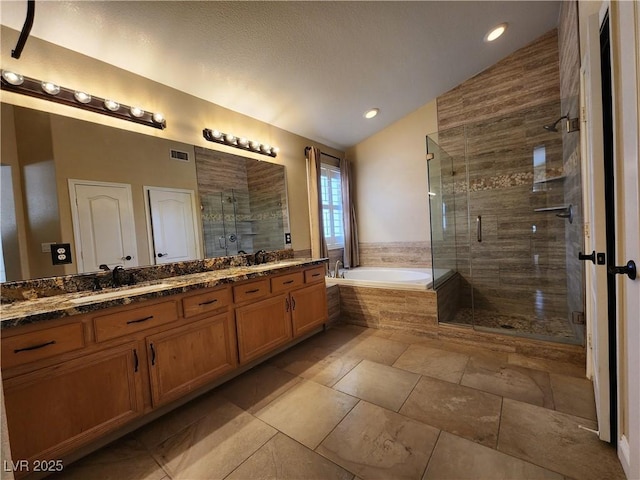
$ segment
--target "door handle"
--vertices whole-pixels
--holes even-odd
[[[594,250],[590,255],[583,254],[582,252],[579,252],[578,257],[578,259],[583,261],[588,260],[592,261],[594,265],[596,263],[595,252]]]
[[[167,253],[159,253],[156,255],[160,258],[164,256],[166,256],[169,254]]]
[[[635,280],[637,276],[637,268],[635,263],[633,260],[629,260],[626,265],[622,266],[608,266],[608,273],[613,275],[618,274],[626,274],[631,280]]]
[[[482,242],[482,220],[481,215],[478,215],[476,221],[477,219],[477,240],[478,242]]]
[[[120,258],[122,259],[120,260],[124,260],[128,261],[132,259],[132,256],[128,255],[125,256]]]

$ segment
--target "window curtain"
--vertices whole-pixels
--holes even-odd
[[[346,158],[341,161],[340,169],[341,173],[342,201],[343,213],[344,237],[344,264],[345,268],[352,268],[360,265],[355,208],[351,194],[352,188],[351,162]]]
[[[307,176],[309,203],[310,233],[311,239],[311,256],[314,258],[328,258],[328,251],[326,241],[324,237],[324,233],[322,209],[321,182],[321,153],[319,149],[315,147],[310,147],[307,151]]]

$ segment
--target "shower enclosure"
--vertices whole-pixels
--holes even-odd
[[[578,122],[567,112],[561,113],[559,101],[488,120],[453,128],[427,136],[428,177],[434,287],[438,289],[447,282],[454,282],[457,301],[454,313],[445,320],[450,323],[468,325],[478,329],[569,343],[582,343],[584,335],[584,292],[583,263],[577,259],[582,246],[582,209]]]

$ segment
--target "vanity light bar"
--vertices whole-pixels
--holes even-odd
[[[231,134],[205,128],[203,131],[203,136],[206,140],[230,146],[244,150],[265,155],[276,158],[279,149],[275,147],[255,141],[251,141],[243,137],[237,137]]]
[[[166,122],[163,115],[159,113],[148,112],[136,106],[127,106],[113,100],[93,96],[83,91],[69,89],[47,81],[42,81],[2,69],[0,78],[2,90],[10,91],[94,112],[160,129],[166,128]]]

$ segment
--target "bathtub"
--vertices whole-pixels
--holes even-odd
[[[385,288],[405,290],[427,290],[432,288],[432,270],[429,268],[396,268],[374,267],[356,267],[358,268],[340,270],[340,275],[344,275],[344,278],[326,278],[326,283],[328,286],[335,285],[344,285],[377,288]]]

